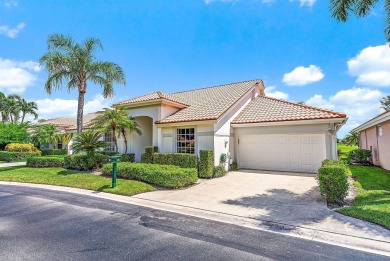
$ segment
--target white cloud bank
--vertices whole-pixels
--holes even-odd
[[[25,24],[23,23],[19,23],[16,27],[12,28],[7,25],[1,25],[0,28],[0,34],[4,35],[10,38],[16,38],[19,33],[25,26]]]
[[[390,47],[386,45],[379,46],[371,46],[364,49],[355,57],[348,61],[348,71],[351,76],[357,76],[356,83],[360,85],[378,87],[390,87]]]
[[[265,89],[265,93],[267,96],[279,99],[287,100],[288,98],[288,94],[280,91],[277,91],[275,86],[270,86],[266,88]]]
[[[30,86],[34,84],[37,78],[35,73],[40,70],[39,64],[33,61],[17,61],[5,59],[0,58],[0,91],[7,93],[22,93],[25,91],[26,87]]]
[[[317,82],[323,79],[325,75],[322,72],[320,68],[314,65],[310,65],[309,67],[298,66],[292,71],[288,73],[284,74],[283,81],[286,85],[291,86],[303,86],[312,83]]]
[[[349,120],[339,133],[338,137],[343,137],[348,132],[354,128],[375,116],[382,112],[380,108],[380,99],[384,94],[380,91],[367,88],[358,88],[354,87],[354,88],[339,91],[334,95],[328,98],[324,98],[322,95],[316,94],[305,102],[306,104],[339,112],[346,113]]]

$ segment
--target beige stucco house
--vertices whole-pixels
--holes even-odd
[[[140,126],[143,134],[129,134],[128,141],[129,152],[135,153],[136,161],[140,161],[140,156],[146,146],[158,146],[159,152],[199,153],[200,150],[213,150],[215,155],[215,165],[219,164],[221,154],[227,154],[230,162],[236,161],[240,168],[303,172],[316,172],[323,159],[337,159],[336,133],[347,119],[345,114],[267,97],[264,92],[265,87],[261,80],[246,81],[205,88],[169,94],[158,91],[117,103],[112,106],[128,110],[129,116],[133,117]],[[119,139],[118,144],[120,152],[124,151],[124,141]],[[106,139],[110,142],[110,137],[106,134]]]
[[[380,166],[385,169],[390,170],[390,111],[386,111],[352,130],[359,133],[359,148],[364,149],[371,150],[372,154],[372,164]]]

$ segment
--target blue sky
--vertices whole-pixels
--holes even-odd
[[[268,95],[294,101],[304,101],[309,104],[347,113],[351,120],[341,131],[339,136],[343,136],[347,131],[380,112],[379,98],[388,93],[390,85],[390,50],[385,44],[383,32],[384,9],[379,5],[364,19],[352,19],[346,23],[337,23],[329,12],[329,0],[196,0],[176,1],[136,0],[128,1],[96,0],[86,1],[0,0],[0,91],[7,93],[18,93],[28,99],[38,101],[40,117],[76,116],[76,90],[69,93],[64,89],[48,96],[43,89],[46,73],[38,68],[36,62],[46,50],[46,38],[51,33],[69,34],[79,41],[89,36],[97,37],[103,42],[104,52],[97,53],[100,59],[115,62],[122,66],[126,74],[127,87],[117,86],[115,99],[106,101],[101,97],[99,88],[89,83],[86,99],[86,112],[94,111],[118,101],[157,90],[172,92],[258,78],[263,79],[267,87]]]

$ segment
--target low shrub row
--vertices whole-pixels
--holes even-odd
[[[224,167],[220,166],[215,166],[213,170],[213,176],[211,177],[216,178],[221,177],[225,175],[226,173],[226,169],[225,171]]]
[[[55,155],[67,155],[67,150],[65,149],[41,149],[42,156]]]
[[[37,152],[40,150],[33,145],[34,144],[28,143],[11,143],[6,145],[5,150],[11,152],[23,152],[28,153]]]
[[[27,166],[30,167],[40,168],[55,167],[64,167],[64,157],[63,157],[43,156],[41,157],[31,157],[27,158],[26,163]]]
[[[40,151],[32,152],[16,152],[4,151],[0,151],[0,161],[13,162],[21,162],[26,161],[26,160],[28,157],[41,156],[41,152]]]
[[[372,153],[370,150],[362,149],[356,149],[354,150],[353,150],[348,153],[348,157],[347,157],[350,163],[356,163],[366,165],[371,165],[371,161]]]
[[[178,166],[184,168],[193,168],[197,169],[198,167],[198,157],[196,154],[174,153],[153,153],[153,164],[166,165],[173,165]]]
[[[159,186],[167,188],[181,188],[195,183],[198,179],[197,170],[193,168],[181,168],[177,166],[169,165],[146,164],[142,163],[134,163],[122,162],[117,164],[117,173],[118,177],[129,179],[134,179],[142,181]],[[105,164],[101,170],[105,175],[111,175],[112,171],[112,167],[111,164]]]
[[[121,154],[122,162],[134,162],[135,160],[135,154],[133,153],[129,153],[127,154]]]
[[[321,167],[319,168],[317,178],[321,194],[325,197],[328,203],[333,204],[343,205],[345,197],[347,196],[349,187],[348,180],[348,175],[350,175],[350,171],[348,167],[344,162],[335,160],[324,160]]]
[[[68,169],[86,171],[86,170],[90,170],[98,168],[100,168],[109,161],[109,156],[100,154],[96,154],[94,159],[90,158],[85,154],[75,154],[73,155],[68,155],[64,157],[64,167]]]

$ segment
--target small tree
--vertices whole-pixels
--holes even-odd
[[[95,157],[95,150],[108,147],[107,146],[107,142],[101,140],[102,136],[102,133],[94,131],[89,131],[85,133],[79,134],[75,137],[74,142],[72,146],[73,151],[77,153],[85,151],[86,152],[89,159],[94,159]]]
[[[360,133],[351,131],[344,137],[345,138],[341,141],[348,146],[358,146],[359,144],[359,134]]]
[[[381,98],[380,102],[381,104],[381,108],[385,110],[386,111],[390,110],[390,95],[388,95],[386,96]]]

